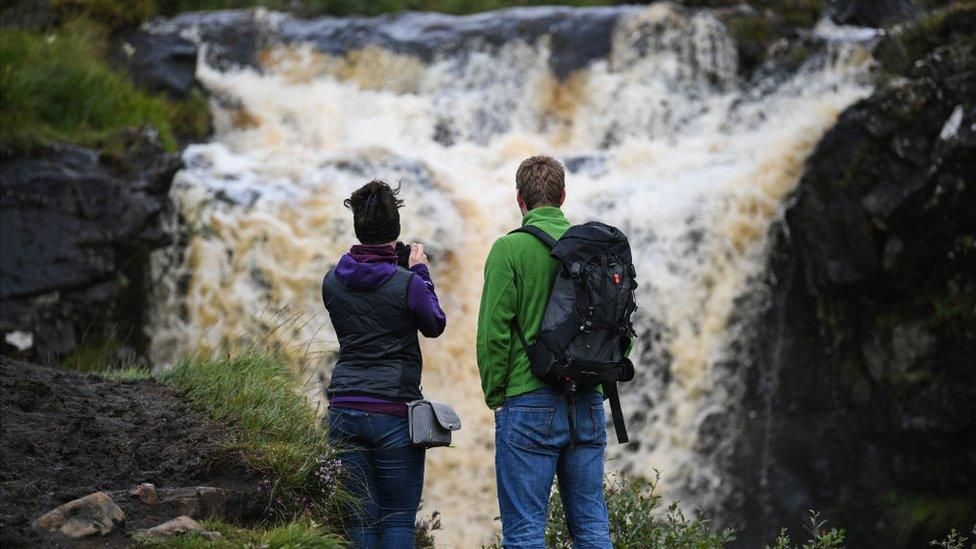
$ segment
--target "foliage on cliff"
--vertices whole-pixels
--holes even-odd
[[[198,99],[175,101],[141,91],[123,74],[111,68],[104,60],[106,36],[97,26],[78,20],[45,34],[8,28],[0,36],[0,56],[2,60],[2,79],[0,83],[0,123],[2,127],[2,148],[6,151],[27,149],[53,142],[63,142],[106,149],[118,147],[125,131],[134,129],[155,132],[166,150],[175,150],[179,136],[195,136],[206,132],[209,123],[205,102]]]

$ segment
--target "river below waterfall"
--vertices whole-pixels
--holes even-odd
[[[310,394],[317,402],[338,348],[320,297],[320,279],[354,240],[351,214],[341,204],[353,189],[374,178],[401,183],[406,206],[402,211],[403,238],[422,241],[431,249],[433,275],[449,325],[442,338],[423,341],[425,395],[454,404],[464,422],[454,447],[429,451],[424,511],[440,510],[444,527],[437,540],[451,547],[470,547],[489,540],[499,528],[494,490],[492,413],[483,402],[475,359],[475,332],[484,257],[495,238],[520,224],[513,177],[521,159],[540,152],[560,158],[568,168],[566,214],[577,223],[596,218],[622,228],[631,238],[639,282],[635,381],[621,388],[632,444],[609,446],[609,469],[650,476],[660,470],[662,490],[689,507],[714,508],[731,495],[719,461],[736,441],[734,432],[714,432],[714,418],[728,412],[742,391],[743,380],[722,368],[743,339],[756,337],[745,320],[764,289],[756,282],[765,265],[768,229],[776,222],[813,146],[845,107],[869,93],[870,54],[861,40],[871,35],[822,23],[808,38],[807,54],[790,70],[771,70],[749,79],[741,74],[734,39],[713,12],[658,4],[646,8],[520,9],[464,17],[412,14],[376,19],[302,21],[264,11],[184,16],[157,24],[157,32],[177,32],[204,45],[197,76],[210,94],[216,128],[212,142],[190,146],[170,192],[179,212],[180,243],[153,257],[155,294],[150,328],[153,361],[165,365],[183,353],[271,341],[306,359]],[[238,18],[249,18],[258,35],[252,61],[236,63],[227,44],[215,42],[213,29],[229,29]]]

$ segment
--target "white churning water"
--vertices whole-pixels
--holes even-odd
[[[863,82],[870,55],[832,31],[798,70],[746,86],[738,73],[736,47],[724,25],[708,11],[690,12],[660,4],[620,19],[613,32],[611,53],[559,81],[550,71],[548,38],[436,55],[429,61],[371,46],[341,55],[322,54],[303,44],[271,46],[260,53],[261,68],[225,70],[202,64],[197,76],[212,95],[216,132],[210,143],[188,147],[171,193],[182,217],[186,244],[154,256],[157,292],[151,327],[153,358],[163,365],[183,353],[270,339],[309,356],[327,377],[337,345],[320,298],[320,278],[354,240],[351,217],[340,201],[373,177],[402,183],[407,207],[402,210],[403,237],[425,241],[434,252],[433,274],[449,322],[443,337],[423,342],[425,395],[454,403],[465,423],[454,448],[429,451],[425,509],[441,511],[445,528],[437,540],[449,546],[469,547],[490,539],[498,528],[492,454],[494,421],[482,398],[473,348],[484,258],[494,239],[519,224],[513,176],[522,158],[543,152],[568,163],[566,214],[576,223],[595,218],[621,227],[631,238],[640,286],[637,348],[639,378],[621,389],[632,438],[641,443],[631,452],[610,444],[610,468],[648,475],[660,468],[663,488],[689,506],[708,506],[723,495],[723,479],[712,457],[695,452],[703,421],[736,401],[741,381],[716,376],[714,365],[730,354],[730,343],[747,336],[730,328],[730,313],[764,267],[766,234],[801,173],[804,159],[841,110],[870,91]]]

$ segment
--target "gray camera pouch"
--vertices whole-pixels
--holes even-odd
[[[416,400],[407,403],[408,409],[408,424],[411,443],[426,448],[451,445],[452,432],[460,429],[461,425],[459,417],[451,406],[444,403],[421,400]]]

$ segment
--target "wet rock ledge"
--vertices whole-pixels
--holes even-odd
[[[141,329],[148,288],[148,253],[170,242],[165,223],[169,203],[167,192],[180,163],[178,155],[166,153],[138,135],[123,161],[112,160],[94,150],[68,145],[58,145],[14,157],[4,158],[0,172],[0,222],[4,248],[0,260],[0,298],[3,304],[0,320],[4,351],[47,359],[72,351],[83,343],[97,344],[106,338],[126,342],[138,352],[146,343]]]

